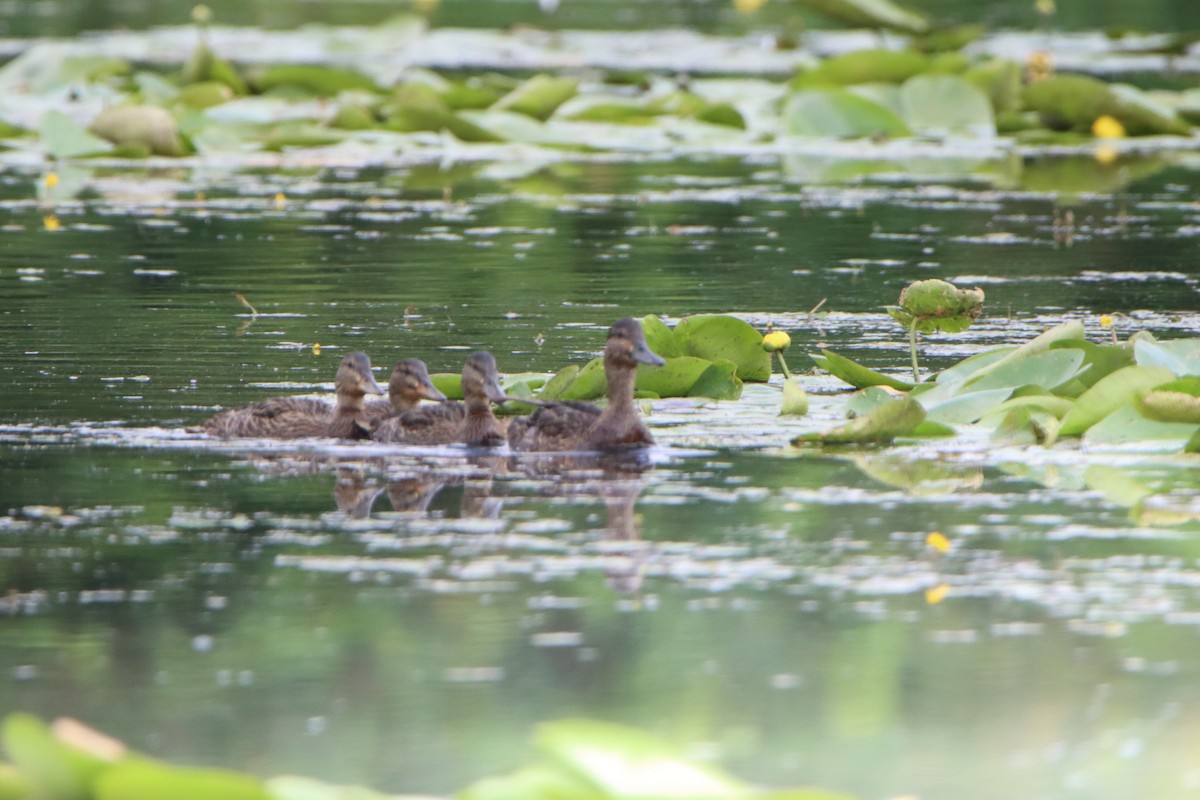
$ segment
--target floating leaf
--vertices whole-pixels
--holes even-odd
[[[856,26],[891,29],[916,34],[923,34],[930,28],[927,20],[918,13],[889,0],[798,0],[799,4],[805,8],[818,12],[841,22]]]
[[[1182,450],[1200,430],[1200,426],[1190,423],[1156,421],[1148,419],[1139,413],[1133,403],[1129,402],[1121,406],[1088,429],[1083,436],[1083,443],[1088,446],[1110,445],[1135,446],[1142,450],[1171,452]]]
[[[571,770],[552,764],[527,767],[506,775],[482,778],[456,795],[456,800],[605,800],[608,796],[603,794]]]
[[[1023,445],[1040,444],[1048,447],[1057,440],[1061,426],[1058,418],[1052,414],[1030,406],[1017,406],[1005,412],[992,435],[992,441],[1010,445]]]
[[[604,370],[602,358],[595,358],[582,367],[571,382],[559,395],[560,400],[593,400],[606,396],[607,390],[607,382]]]
[[[709,364],[707,368],[688,391],[688,396],[695,397],[705,397],[718,400],[739,400],[743,390],[743,382],[736,374],[736,366],[733,362],[726,360],[719,360]]]
[[[874,371],[829,350],[822,350],[822,356],[809,356],[817,365],[854,387],[861,389],[872,386],[885,386],[904,391],[912,389],[914,384]]]
[[[929,69],[929,57],[911,50],[869,49],[834,55],[821,61],[818,66],[802,72],[793,80],[792,85],[798,88],[816,88],[832,86],[845,86],[868,83],[899,84]]]
[[[362,73],[350,68],[316,64],[271,65],[254,75],[252,81],[260,94],[289,88],[320,97],[331,97],[346,91],[362,91],[381,94],[382,89],[372,80]]]
[[[496,110],[511,110],[545,122],[559,107],[578,92],[578,79],[539,74],[530,78],[495,103],[492,108]]]
[[[1017,112],[1021,107],[1022,76],[1023,70],[1021,64],[1009,59],[996,58],[970,68],[963,75],[963,79],[982,91],[989,99],[993,110],[996,114]]]
[[[29,781],[12,764],[0,763],[0,800],[23,800],[31,795],[32,787]]]
[[[685,396],[700,377],[712,363],[709,360],[688,356],[667,359],[663,366],[637,365],[637,388],[644,391],[649,391],[661,397]]]
[[[578,365],[568,365],[559,371],[544,384],[539,395],[543,399],[549,400],[560,399],[563,392],[575,378],[581,369]]]
[[[867,414],[823,433],[803,434],[794,438],[791,444],[799,446],[813,443],[836,444],[886,443],[900,436],[910,435],[925,419],[925,410],[918,402],[910,397],[904,396],[880,405]]]
[[[304,777],[288,775],[270,778],[264,782],[272,800],[436,800],[431,797],[404,795],[384,794],[362,786],[342,786]]]
[[[189,800],[272,800],[260,781],[247,775],[227,770],[179,767],[143,758],[132,758],[112,766],[99,775],[93,783],[95,800]]]
[[[1077,399],[1075,408],[1063,418],[1062,435],[1078,436],[1120,407],[1130,402],[1138,395],[1170,380],[1174,376],[1166,368],[1131,365],[1118,370],[1100,381]]]
[[[942,385],[949,385],[962,382],[978,371],[1004,358],[1017,349],[1015,346],[1001,346],[977,353],[938,373],[933,377],[936,383]]]
[[[1073,74],[1059,74],[1026,86],[1023,99],[1025,107],[1039,113],[1047,127],[1089,132],[1097,118],[1107,115],[1118,120],[1130,135],[1170,134],[1187,135],[1191,128],[1172,110],[1155,102],[1147,95],[1134,87],[1109,84],[1095,77]]]
[[[541,724],[535,737],[538,747],[558,765],[566,769],[609,798],[738,798],[748,796],[750,789],[736,779],[708,765],[696,764],[684,759],[657,738],[635,729],[598,721],[576,719]]]
[[[1159,366],[1167,369],[1177,376],[1200,375],[1200,339],[1189,339],[1185,340],[1163,341],[1156,342],[1141,340],[1134,342],[1134,353],[1137,364],[1145,366]]]
[[[868,414],[877,407],[893,400],[899,396],[899,391],[879,385],[867,387],[853,393],[847,401],[845,416],[850,419]]]
[[[1064,349],[1035,353],[1023,359],[1007,363],[967,381],[962,385],[974,392],[1004,387],[1010,389],[1026,386],[1036,386],[1051,391],[1075,378],[1083,367],[1084,355],[1080,350]]]
[[[712,124],[743,130],[746,130],[746,122],[743,116],[731,103],[712,103],[704,106],[693,114],[694,119]]]
[[[641,320],[643,333],[650,350],[663,358],[672,358],[681,356],[685,354],[681,343],[672,330],[655,315],[648,315]]]
[[[1017,408],[1024,408],[1046,412],[1061,420],[1075,407],[1074,401],[1069,399],[1047,394],[1048,395],[1031,395],[1015,397],[1005,401],[982,417],[980,423],[987,425],[994,425],[999,417]]]
[[[1051,350],[1070,349],[1080,350],[1085,356],[1080,373],[1076,376],[1086,390],[1100,380],[1118,369],[1132,364],[1134,360],[1133,349],[1126,344],[1116,345],[1112,344],[1098,345],[1087,341],[1080,340],[1058,342],[1051,345]]]
[[[910,135],[911,131],[899,116],[888,108],[844,89],[810,89],[793,93],[784,104],[781,129],[783,133],[798,136],[844,138],[857,138],[881,136],[902,137]]]
[[[1135,399],[1135,406],[1142,415],[1152,420],[1200,424],[1200,397],[1185,392],[1173,391],[1165,391],[1160,388],[1151,391]]]
[[[5,751],[21,774],[34,788],[37,796],[52,798],[56,800],[85,800],[90,797],[90,787],[95,777],[110,767],[109,763],[78,748],[59,741],[44,722],[30,714],[12,713],[3,720],[2,737]]]
[[[215,81],[206,81],[186,86],[181,89],[175,97],[176,102],[192,108],[203,109],[219,105],[234,99],[236,95],[228,85]]]
[[[66,159],[112,152],[113,147],[112,143],[89,132],[64,113],[56,110],[52,110],[45,113],[41,120],[40,133],[42,143],[50,157],[56,159]]]
[[[135,105],[107,107],[97,115],[90,126],[90,131],[120,147],[143,147],[152,154],[177,157],[187,152],[179,133],[174,117],[164,109],[155,106]]]
[[[771,374],[770,355],[762,350],[762,334],[743,320],[727,315],[697,315],[683,318],[674,329],[674,334],[686,354],[711,361],[728,360],[737,365],[737,376],[744,381],[767,381]]]
[[[1009,398],[1012,393],[1012,388],[990,388],[965,393],[933,405],[921,404],[925,407],[929,419],[946,424],[967,424],[975,422]],[[921,397],[917,396],[919,402]]]
[[[980,380],[986,375],[998,369],[1007,368],[1012,362],[1024,360],[1047,350],[1056,342],[1084,339],[1084,326],[1077,319],[1049,329],[1028,342],[1008,352],[1003,356],[975,370],[970,379],[971,383]]]
[[[900,90],[902,117],[910,129],[919,134],[943,136],[949,134],[980,136],[995,136],[995,123],[991,102],[981,90],[962,78],[950,75],[919,75],[906,81]],[[973,289],[979,293],[979,302],[982,303],[982,291]]]
[[[462,400],[464,396],[462,386],[461,377],[461,373],[431,373],[429,376],[432,384],[449,400]]]
[[[784,380],[781,405],[779,415],[784,416],[803,416],[807,414],[809,409],[809,402],[807,394],[798,379],[793,378]]]

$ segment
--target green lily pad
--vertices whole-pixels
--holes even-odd
[[[1028,342],[1008,352],[1004,355],[975,370],[970,379],[971,383],[981,380],[985,375],[1002,368],[1007,369],[1012,362],[1029,358],[1047,350],[1057,342],[1077,340],[1083,340],[1085,333],[1083,324],[1076,319],[1049,329]]]
[[[1200,338],[1168,341],[1136,341],[1134,345],[1134,353],[1137,364],[1145,366],[1158,366],[1168,369],[1176,376],[1200,375]]]
[[[538,747],[555,764],[567,770],[607,798],[633,800],[640,798],[691,798],[734,799],[748,796],[751,790],[745,784],[713,767],[688,761],[658,739],[637,729],[592,720],[573,719],[541,724],[535,738]]]
[[[797,0],[802,7],[818,12],[835,20],[854,26],[873,28],[891,29],[913,34],[924,34],[929,28],[929,23],[922,15],[890,0]]]
[[[5,751],[21,775],[34,789],[36,797],[52,798],[56,800],[88,800],[91,796],[90,788],[94,779],[112,765],[74,746],[59,741],[44,722],[30,714],[12,713],[5,718],[0,733]]]
[[[691,397],[704,397],[719,400],[739,400],[743,390],[743,382],[736,374],[736,366],[733,362],[726,360],[718,360],[710,364],[688,391],[687,395]]]
[[[205,81],[186,86],[179,90],[175,98],[177,102],[192,108],[202,109],[220,105],[233,99],[237,96],[228,85],[217,81]]]
[[[568,365],[551,377],[543,386],[539,394],[540,398],[548,400],[560,399],[563,392],[577,376],[580,370],[579,365]]]
[[[981,90],[966,80],[957,76],[928,74],[915,76],[904,83],[900,90],[902,117],[910,129],[919,134],[941,136],[951,134],[991,137],[995,135],[995,121],[991,102]],[[982,303],[982,292],[975,289],[979,294],[979,302]]]
[[[177,800],[271,800],[261,781],[247,775],[227,770],[179,767],[143,758],[131,758],[112,766],[96,777],[93,785],[95,800],[162,800],[166,798]]]
[[[815,88],[833,86],[845,86],[868,83],[899,84],[929,69],[931,63],[926,55],[910,50],[867,49],[830,56],[811,69],[800,73],[791,83],[795,88]]]
[[[847,400],[845,416],[850,419],[868,414],[876,408],[897,398],[899,393],[877,385],[867,387],[853,393]]]
[[[0,800],[23,800],[31,795],[32,787],[29,781],[12,764],[0,763]]]
[[[694,113],[693,116],[696,120],[741,130],[746,130],[746,121],[742,114],[731,103],[715,103],[705,105]]]
[[[771,374],[770,355],[762,350],[762,334],[743,320],[727,315],[696,315],[683,318],[674,329],[674,334],[685,354],[712,361],[729,360],[737,366],[737,377],[744,381],[767,381]]]
[[[988,97],[995,115],[1018,112],[1021,106],[1023,69],[1021,64],[1013,60],[1001,58],[995,58],[970,68],[963,75],[963,79],[982,91]]]
[[[1103,115],[1109,115],[1120,121],[1129,135],[1171,134],[1188,135],[1190,127],[1172,110],[1155,102],[1147,95],[1134,87],[1113,85],[1094,77],[1074,74],[1059,74],[1031,84],[1024,90],[1024,107],[1040,114],[1046,127],[1089,132],[1096,119]]]
[[[1180,422],[1166,422],[1148,419],[1139,413],[1133,402],[1127,402],[1086,430],[1082,440],[1086,446],[1136,446],[1141,449],[1157,451],[1173,452],[1182,450],[1200,430],[1200,425]]]
[[[1174,374],[1162,367],[1148,367],[1132,365],[1120,369],[1101,380],[1077,399],[1075,408],[1063,418],[1062,435],[1079,436],[1122,406],[1131,402],[1136,396],[1170,380]]]
[[[1132,364],[1134,360],[1132,348],[1124,344],[1117,345],[1113,344],[1098,345],[1091,342],[1079,340],[1058,342],[1051,345],[1051,350],[1068,349],[1078,349],[1085,355],[1080,373],[1076,376],[1086,390],[1103,378],[1121,368]]]
[[[135,105],[125,105],[106,108],[95,117],[90,127],[92,133],[111,142],[118,147],[141,146],[153,154],[174,157],[185,155],[187,150],[182,140],[174,117],[166,110],[155,106]]]
[[[660,397],[671,397],[686,396],[691,388],[712,363],[709,360],[688,356],[667,359],[663,366],[637,365],[637,389],[652,392]]]
[[[1135,406],[1142,415],[1152,420],[1200,424],[1200,398],[1190,393],[1177,391],[1168,391],[1158,388],[1135,398]]]
[[[1052,414],[1032,406],[1018,406],[1010,409],[1004,413],[992,434],[992,441],[1009,445],[1029,445],[1038,444],[1049,447],[1057,440],[1061,427],[1059,419]]]
[[[432,384],[449,400],[463,400],[463,395],[461,373],[431,373],[429,376]]]
[[[595,358],[579,369],[574,378],[562,391],[558,397],[562,400],[593,400],[607,396],[607,383],[602,358]]]
[[[874,371],[829,350],[822,350],[822,356],[809,355],[811,359],[819,366],[854,387],[860,389],[872,386],[886,386],[903,391],[914,389],[914,384]]]
[[[554,764],[540,764],[520,769],[508,775],[486,777],[472,784],[456,795],[456,800],[607,800],[608,796],[572,771]]]
[[[647,344],[653,352],[665,359],[678,357],[685,355],[684,348],[672,330],[655,315],[647,315],[641,321],[642,328]]]
[[[977,421],[987,413],[995,409],[1010,397],[1012,389],[1008,387],[982,389],[961,394],[933,405],[921,404],[925,407],[929,419],[946,424],[969,424]],[[917,396],[918,402],[922,397]]]
[[[350,68],[315,64],[285,64],[267,67],[251,78],[258,92],[263,93],[290,87],[318,97],[332,97],[344,91],[362,91],[381,94],[382,89],[372,80],[362,73]]]
[[[784,134],[812,137],[859,138],[880,136],[903,137],[911,134],[910,129],[894,111],[845,89],[809,89],[793,93],[786,101],[782,112],[781,129]]]
[[[792,444],[798,446],[816,443],[827,444],[856,444],[887,443],[898,437],[910,435],[925,419],[926,411],[914,398],[904,396],[880,405],[867,414],[835,428],[821,433],[802,434],[792,439]]]
[[[113,144],[107,140],[93,134],[62,112],[52,109],[43,115],[40,127],[40,135],[42,143],[50,157],[56,159],[67,159],[108,153],[113,150]]]
[[[523,114],[542,121],[547,119],[565,102],[577,94],[578,88],[578,79],[539,74],[530,78],[499,100],[491,107],[495,110],[507,110]]]
[[[1036,386],[1051,391],[1073,379],[1083,366],[1084,355],[1081,351],[1072,349],[1042,351],[1020,360],[1011,361],[975,378],[966,381],[963,386],[973,392],[1001,388],[1014,389],[1025,386]]]
[[[1024,408],[1041,411],[1051,414],[1060,420],[1064,418],[1076,404],[1073,400],[1052,395],[1027,395],[1018,397],[1012,397],[985,414],[980,420],[981,424],[988,425],[995,425],[1007,413],[1018,408]]]
[[[977,353],[938,373],[933,377],[936,384],[949,385],[962,382],[978,371],[1004,358],[1017,349],[1015,346],[1001,346]]]
[[[264,782],[272,800],[436,800],[426,796],[385,794],[361,786],[347,786],[332,784],[310,778],[289,775],[270,778]]]

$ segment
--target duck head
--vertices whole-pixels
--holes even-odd
[[[374,378],[369,357],[363,352],[352,352],[343,357],[338,369],[335,381],[336,389],[339,394],[361,397],[368,393],[383,394],[382,390]]]
[[[475,398],[485,398],[493,402],[501,403],[508,399],[499,383],[499,376],[495,358],[489,353],[483,351],[472,354],[465,363],[462,374],[462,382],[464,397],[468,400]]]
[[[635,368],[638,363],[654,366],[661,366],[666,362],[651,350],[646,342],[641,325],[635,318],[624,318],[614,323],[609,329],[605,352],[605,361],[629,368]]]
[[[406,410],[417,405],[422,398],[437,401],[444,401],[447,397],[432,384],[425,363],[419,359],[407,359],[397,362],[393,370],[388,386],[389,401],[396,410]]]

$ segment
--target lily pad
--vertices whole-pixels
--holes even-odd
[[[97,115],[90,126],[90,131],[120,147],[143,147],[149,152],[157,155],[177,157],[185,154],[187,150],[182,140],[174,117],[166,110],[155,106],[135,105],[107,107]]]
[[[907,395],[880,405],[867,414],[835,428],[821,433],[803,434],[792,439],[792,444],[798,446],[816,443],[829,444],[854,444],[887,443],[898,437],[909,435],[925,420],[926,413],[921,404]]]
[[[674,334],[685,354],[712,361],[729,360],[737,366],[737,377],[744,381],[767,381],[771,374],[770,355],[762,350],[762,334],[743,320],[727,315],[697,315],[683,318],[674,329]]]
[[[832,86],[845,86],[868,83],[882,83],[899,84],[929,69],[930,63],[928,56],[909,50],[869,49],[850,52],[831,56],[812,69],[802,72],[793,80],[792,85],[798,88],[812,88]]]
[[[919,134],[944,136],[951,134],[989,137],[996,134],[992,103],[981,90],[969,82],[957,76],[929,74],[912,77],[900,89],[902,117],[910,129]],[[978,291],[981,304],[982,291]]]
[[[910,136],[911,131],[901,118],[892,110],[845,89],[810,89],[796,92],[788,98],[783,108],[781,129],[784,134],[807,137],[858,138],[881,136],[898,137]]]
[[[582,800],[602,800],[605,796],[582,777],[570,770],[555,764],[540,764],[520,769],[507,775],[487,777],[477,781],[456,795],[456,800],[569,800],[575,798]]]
[[[660,397],[668,397],[685,396],[711,364],[709,360],[688,356],[667,359],[663,366],[638,365],[637,370],[637,389],[652,392]]]
[[[56,159],[67,159],[107,153],[113,150],[112,143],[93,134],[61,111],[52,110],[45,113],[41,120],[40,133],[42,143],[50,157]]]
[[[606,396],[607,392],[607,383],[602,358],[595,358],[583,366],[576,374],[574,378],[562,391],[558,397],[562,400],[593,400]]]
[[[976,390],[959,395],[931,406],[923,403],[929,419],[946,424],[969,424],[977,421],[987,413],[995,409],[1010,397],[1012,389],[1007,387]],[[917,396],[919,403],[921,398]]]
[[[1132,446],[1149,451],[1173,452],[1182,450],[1200,430],[1200,425],[1178,422],[1166,422],[1148,419],[1139,413],[1132,401],[1121,406],[1086,431],[1083,436],[1083,443],[1088,446]]]
[[[683,347],[673,331],[658,317],[654,315],[647,315],[641,321],[642,328],[647,344],[652,351],[664,359],[678,357],[685,354]]]
[[[890,0],[797,0],[802,7],[816,11],[833,19],[851,25],[872,28],[890,29],[915,34],[925,33],[929,28],[929,23],[922,15]]]
[[[1200,375],[1200,338],[1180,340],[1155,342],[1142,340],[1136,341],[1134,345],[1134,353],[1137,364],[1145,366],[1158,366],[1169,369],[1175,376]]]
[[[566,389],[579,373],[580,369],[579,365],[568,365],[552,376],[543,386],[539,394],[540,398],[548,400],[560,399],[562,392]]]
[[[57,800],[87,800],[91,795],[90,788],[95,777],[111,767],[109,763],[76,747],[59,741],[44,722],[30,714],[12,713],[5,718],[0,732],[6,752],[23,777],[34,787],[36,795]]]
[[[994,442],[1010,445],[1029,445],[1038,444],[1049,447],[1058,437],[1061,427],[1059,419],[1052,414],[1032,406],[1018,406],[1008,410],[1001,418],[991,437]]]
[[[736,366],[733,362],[725,360],[718,360],[710,364],[688,391],[688,396],[695,397],[704,397],[719,400],[739,400],[743,390],[743,382],[736,374]]]
[[[809,409],[809,402],[807,394],[797,378],[785,379],[783,387],[781,404],[779,415],[784,416],[803,416],[807,414]]]
[[[822,356],[809,355],[811,359],[819,366],[854,387],[860,389],[872,386],[886,386],[903,391],[912,390],[914,384],[874,371],[829,350],[822,350]]]
[[[968,381],[963,385],[974,392],[1005,387],[1011,390],[1025,386],[1036,386],[1051,391],[1073,379],[1083,367],[1084,355],[1081,351],[1068,349],[1040,352],[1020,360],[1011,361]]]
[[[530,78],[495,103],[492,108],[496,110],[510,110],[545,122],[559,107],[578,92],[578,79],[539,74]]]
[[[1078,436],[1122,406],[1131,402],[1136,396],[1170,380],[1174,374],[1162,367],[1148,367],[1133,365],[1118,370],[1100,381],[1077,399],[1075,408],[1063,418],[1062,435]]]
[[[272,65],[253,76],[252,81],[258,92],[265,93],[290,87],[318,97],[332,97],[344,91],[362,91],[381,94],[382,90],[370,77],[350,68],[315,64]]]

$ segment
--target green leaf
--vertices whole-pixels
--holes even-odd
[[[761,349],[762,334],[743,320],[727,315],[696,315],[683,318],[674,329],[674,334],[685,354],[712,361],[729,360],[737,366],[737,376],[744,381],[767,381],[771,374],[770,355]]]
[[[1025,107],[1040,114],[1044,124],[1053,129],[1089,132],[1094,121],[1102,115],[1109,115],[1120,121],[1129,135],[1173,134],[1188,135],[1190,128],[1173,110],[1158,103],[1143,92],[1131,86],[1111,84],[1090,76],[1074,74],[1057,74],[1031,84],[1025,89],[1023,99]]]
[[[1178,422],[1200,424],[1200,397],[1185,392],[1165,391],[1159,388],[1135,398],[1135,406],[1142,415],[1150,419],[1166,422]]]
[[[899,137],[909,136],[911,132],[899,116],[888,108],[844,89],[810,89],[796,92],[787,99],[782,114],[782,133],[797,136],[843,138],[859,138],[880,136]]]
[[[845,416],[850,419],[868,414],[876,408],[897,398],[897,393],[881,386],[869,386],[853,393],[847,401],[846,406]]]
[[[798,378],[791,379],[785,379],[779,415],[784,416],[803,416],[807,414],[809,409],[809,402],[808,397]]]
[[[1029,395],[1025,396],[1012,397],[984,415],[979,422],[985,425],[994,425],[1005,414],[1018,408],[1023,408],[1042,411],[1048,413],[1061,420],[1074,408],[1075,404],[1073,400],[1052,395]]]
[[[1195,423],[1165,422],[1147,419],[1139,413],[1133,403],[1124,404],[1085,431],[1082,442],[1087,446],[1114,445],[1132,445],[1144,450],[1171,452],[1183,449],[1200,429]]]
[[[88,800],[93,780],[112,765],[76,747],[59,741],[44,722],[31,714],[13,713],[5,718],[0,736],[3,740],[4,748],[14,765],[35,790],[35,796],[63,800]]]
[[[910,397],[905,396],[878,406],[869,413],[828,431],[821,433],[803,434],[794,438],[792,444],[798,446],[814,443],[833,444],[860,444],[889,442],[897,437],[909,435],[925,420],[925,410],[918,402]]]
[[[110,106],[97,114],[90,128],[92,133],[120,147],[139,146],[159,156],[182,156],[187,152],[174,119],[167,110],[153,106]]]
[[[822,350],[822,356],[809,356],[816,364],[852,386],[860,389],[872,386],[886,386],[903,391],[912,390],[914,384],[879,373],[835,353],[829,350]]]
[[[706,798],[735,800],[749,795],[750,789],[745,784],[713,767],[687,761],[658,739],[640,730],[598,721],[574,719],[541,724],[536,735],[537,746],[552,760],[601,792],[603,796],[615,799],[684,798],[699,800]]]
[[[435,800],[435,798],[423,796],[384,794],[362,786],[347,786],[332,784],[301,776],[279,776],[265,780],[265,786],[272,800]]]
[[[558,107],[577,94],[579,81],[573,78],[560,77],[544,74],[538,74],[527,80],[495,103],[492,108],[496,110],[510,110],[544,121],[550,117]]]
[[[890,0],[797,0],[801,6],[823,14],[841,22],[855,26],[890,29],[916,34],[925,33],[929,28],[929,23],[922,15]]]
[[[553,764],[541,764],[521,769],[508,775],[484,778],[470,785],[456,796],[456,800],[608,800],[609,796],[590,784],[570,770]]]
[[[977,353],[938,373],[934,378],[936,383],[942,385],[950,385],[964,381],[976,372],[1004,358],[1017,349],[1015,346],[1001,346]]]
[[[50,110],[43,115],[40,127],[41,140],[49,156],[54,159],[66,159],[108,153],[114,149],[112,143],[91,133],[65,114],[56,110]]]
[[[1051,350],[1068,349],[1078,349],[1085,355],[1080,374],[1076,376],[1085,388],[1089,388],[1103,378],[1121,368],[1133,363],[1133,351],[1130,346],[1109,344],[1099,345],[1086,341],[1079,340],[1058,342],[1051,345]]]
[[[746,121],[736,107],[729,103],[713,103],[704,106],[693,114],[694,119],[712,124],[743,130],[746,130]]]
[[[593,400],[606,396],[607,392],[607,382],[604,370],[602,358],[595,358],[582,367],[571,382],[559,395],[560,400]]]
[[[963,386],[973,392],[999,388],[1014,389],[1025,386],[1037,386],[1050,391],[1070,381],[1080,372],[1085,356],[1080,350],[1064,349],[1035,353],[1023,359],[1011,361],[965,382]]]
[[[686,396],[691,388],[712,363],[710,360],[688,356],[667,359],[663,366],[637,365],[637,389],[654,393],[661,397],[677,397]]]
[[[899,308],[887,307],[888,313],[908,329],[915,323],[918,331],[928,333],[940,329],[951,333],[964,331],[981,313],[985,293],[979,289],[961,289],[946,281],[937,278],[910,283],[899,295]]]
[[[988,98],[981,90],[962,78],[949,75],[918,75],[905,82],[901,89],[902,118],[911,130],[918,134],[943,136],[950,134],[988,137],[996,135],[995,124],[992,106]]]
[[[11,764],[0,763],[0,800],[23,800],[31,795],[32,787],[28,779]]]
[[[994,114],[1019,112],[1021,102],[1022,80],[1023,70],[1022,65],[1012,59],[996,58],[970,68],[963,76],[964,79],[985,93],[991,103]]]
[[[1166,368],[1131,365],[1120,369],[1101,380],[1077,399],[1075,408],[1063,418],[1062,434],[1068,436],[1078,436],[1122,406],[1129,403],[1139,394],[1169,381],[1174,376]]]
[[[1200,375],[1200,338],[1168,341],[1136,341],[1134,345],[1134,353],[1137,364],[1145,366],[1159,366],[1167,369],[1177,376]]]
[[[95,800],[189,800],[270,800],[270,796],[260,781],[250,776],[227,770],[179,767],[143,758],[131,758],[112,766],[97,777],[94,783]]]
[[[753,795],[754,800],[858,800],[855,796],[842,793],[819,789],[801,788],[785,789],[771,790]]]
[[[999,369],[1006,369],[1014,362],[1029,358],[1047,350],[1056,342],[1075,340],[1084,339],[1084,325],[1076,319],[1049,329],[1023,345],[1008,352],[1003,356],[974,371],[968,382],[973,383],[980,380],[988,374]]]
[[[1004,414],[991,437],[994,442],[1012,445],[1025,445],[1040,444],[1048,447],[1057,440],[1061,427],[1059,420],[1052,414],[1032,406],[1019,406],[1010,409]]]
[[[429,376],[432,384],[450,400],[462,400],[464,396],[463,394],[461,373],[433,373]]]
[[[964,393],[933,405],[921,404],[925,407],[929,419],[946,424],[967,424],[975,422],[987,413],[995,409],[1010,397],[1013,389],[1005,387],[986,389]],[[920,403],[921,396],[916,397]]]
[[[899,84],[929,69],[930,64],[928,56],[909,50],[866,49],[831,56],[812,69],[800,73],[791,84],[797,88],[818,88],[832,86],[846,86],[871,83]]]
[[[1088,486],[1103,495],[1109,502],[1126,507],[1136,507],[1146,498],[1155,493],[1150,487],[1132,477],[1126,471],[1105,465],[1095,464],[1087,468],[1084,473],[1084,479]]]
[[[733,362],[726,360],[719,360],[710,364],[688,391],[688,396],[695,397],[705,397],[718,400],[739,400],[743,390],[743,382],[736,374],[736,366]]]
[[[285,88],[294,88],[319,97],[331,97],[345,91],[362,91],[381,94],[382,89],[372,80],[362,73],[350,68],[316,64],[270,65],[251,79],[260,94]]]
[[[678,357],[685,354],[683,346],[672,330],[655,315],[646,315],[641,322],[643,331],[647,344],[652,351],[664,359]]]
[[[544,384],[539,394],[540,399],[550,400],[560,399],[563,392],[577,376],[580,370],[579,365],[568,365],[559,371]]]

